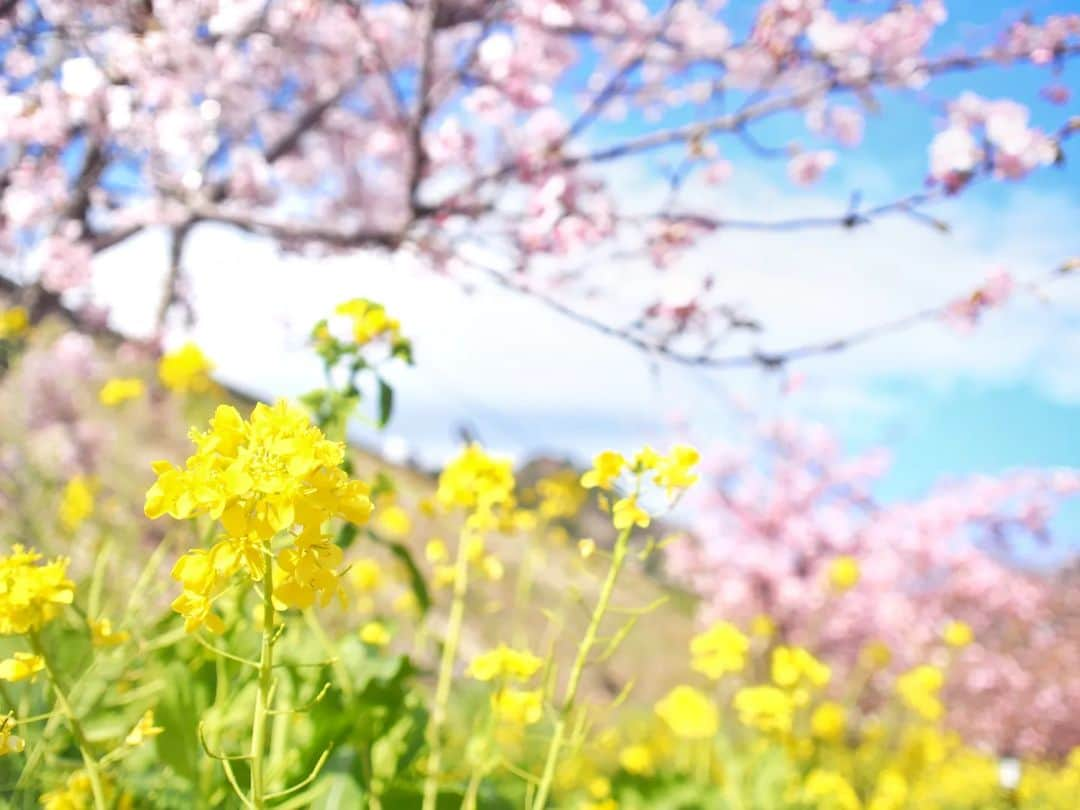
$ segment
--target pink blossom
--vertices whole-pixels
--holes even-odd
[[[790,159],[787,169],[790,180],[794,183],[804,186],[814,185],[836,161],[835,153],[827,150],[811,152],[801,152]]]

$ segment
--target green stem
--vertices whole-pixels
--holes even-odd
[[[610,602],[616,582],[627,555],[632,526],[622,530],[618,536],[612,553],[611,564],[585,633],[578,647],[566,686],[563,702],[556,720],[539,786],[531,810],[544,810],[551,788],[559,755],[564,741],[568,719],[573,710],[580,682],[590,653],[595,643],[601,622]]]
[[[429,753],[424,783],[422,810],[435,810],[438,796],[438,779],[442,764],[442,736],[446,718],[454,666],[460,641],[468,582],[467,544],[464,537],[459,537],[455,570],[453,597],[443,646],[434,704],[426,735]]]
[[[252,807],[261,810],[266,807],[265,759],[272,681],[275,613],[273,602],[273,558],[269,548],[264,548],[265,571],[263,584],[263,620],[261,653],[259,662],[258,685],[252,729],[251,760],[251,779],[250,790]]]
[[[42,658],[47,676],[53,688],[57,703],[62,713],[66,718],[74,739],[80,751],[90,784],[96,810],[107,810],[107,804],[97,761],[92,754],[86,735],[47,656],[36,631],[29,633],[29,638],[33,652]]]

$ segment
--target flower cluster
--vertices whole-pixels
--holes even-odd
[[[212,602],[235,573],[243,569],[254,582],[263,580],[269,560],[275,565],[273,597],[286,607],[309,607],[318,597],[325,605],[335,594],[343,595],[337,570],[343,553],[324,533],[324,524],[334,516],[356,524],[366,522],[372,510],[369,486],[349,478],[342,468],[344,445],[327,440],[303,412],[281,401],[272,407],[259,403],[246,422],[233,407],[219,406],[206,432],[191,432],[196,451],[181,469],[164,460],[153,465],[158,478],[146,495],[145,512],[151,519],[166,514],[181,520],[201,514],[220,521],[226,533],[210,550],[194,549],[178,559],[172,575],[183,584],[184,592],[174,603],[174,609],[185,617],[185,625],[190,632],[205,624],[212,632],[224,629],[221,619],[212,612]],[[272,545],[278,537],[286,544],[279,549]]]
[[[213,384],[209,374],[215,367],[196,344],[188,342],[177,349],[162,356],[158,365],[158,377],[164,387],[178,393],[202,393],[211,389]]]
[[[543,691],[539,689],[527,690],[508,686],[512,682],[524,683],[534,677],[543,665],[543,660],[526,650],[517,650],[503,644],[474,658],[468,667],[468,675],[481,682],[494,682],[497,687],[491,698],[492,710],[497,720],[511,726],[520,727],[535,724],[541,719],[543,711]]]
[[[40,565],[41,555],[16,543],[8,554],[0,557],[0,635],[23,635],[36,632],[55,617],[62,606],[71,604],[74,597],[74,584],[67,576],[68,560],[60,557]]]
[[[645,528],[651,523],[651,516],[639,503],[641,486],[646,479],[664,491],[669,501],[673,501],[684,491],[696,482],[699,476],[693,471],[700,458],[698,450],[686,445],[676,445],[668,455],[661,455],[647,445],[630,460],[616,451],[603,451],[594,458],[593,467],[581,476],[581,485],[587,489],[614,490],[625,476],[632,480],[631,491],[611,506],[613,525],[620,530],[626,530],[634,526]]]
[[[464,509],[470,513],[470,526],[474,528],[494,528],[499,509],[512,504],[515,483],[510,460],[493,457],[476,444],[471,444],[445,466],[439,477],[436,498],[443,507]]]
[[[145,392],[145,385],[140,378],[113,378],[106,381],[100,390],[99,395],[100,402],[107,406],[115,406],[142,397]]]

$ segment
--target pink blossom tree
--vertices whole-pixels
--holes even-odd
[[[783,639],[810,645],[846,674],[859,664],[860,652],[873,641],[887,644],[898,670],[940,657],[945,648],[941,634],[950,621],[964,621],[974,630],[974,643],[956,654],[951,677],[953,721],[977,741],[1008,753],[1065,753],[1080,742],[1080,731],[1068,720],[1080,710],[1080,693],[1070,672],[1076,663],[1075,616],[1062,606],[1070,594],[1047,573],[1032,568],[1032,545],[1050,541],[1050,520],[1059,501],[1080,494],[1080,472],[1073,469],[1029,471],[946,482],[919,500],[881,504],[874,497],[874,487],[889,466],[888,455],[882,451],[846,456],[831,433],[819,426],[782,421],[764,426],[751,448],[715,447],[703,463],[706,480],[697,505],[698,518],[693,532],[668,551],[668,569],[703,598],[703,620],[731,619],[747,625],[759,613],[773,618]],[[829,566],[840,557],[854,558],[860,570],[858,583],[841,593],[830,586]]]
[[[911,215],[939,225],[924,209],[977,183],[1019,180],[1060,161],[1078,122],[1063,111],[1057,128],[1034,127],[1025,103],[1039,94],[1035,79],[1026,98],[987,98],[948,89],[938,133],[928,145],[926,185],[899,199],[853,204],[833,216],[761,221],[716,217],[712,203],[683,194],[691,177],[716,186],[732,175],[729,145],[738,145],[764,161],[782,161],[793,185],[812,185],[861,143],[865,118],[892,97],[921,97],[948,78],[993,68],[1035,65],[1046,74],[1042,97],[1065,106],[1069,90],[1054,77],[1080,50],[1080,14],[1015,20],[981,43],[940,42],[947,11],[942,1],[855,4],[817,0],[765,0],[749,15],[718,0],[388,0],[374,3],[342,0],[131,0],[95,3],[39,0],[0,4],[1,79],[0,242],[6,276],[31,289],[40,308],[58,301],[79,307],[95,255],[147,229],[168,229],[170,275],[156,307],[159,324],[183,295],[184,246],[198,227],[213,222],[265,236],[287,250],[315,253],[379,250],[406,253],[437,272],[456,274],[477,268],[493,282],[539,299],[566,315],[681,362],[703,365],[775,364],[874,337],[876,330],[786,351],[724,357],[717,348],[725,335],[762,326],[726,301],[711,275],[676,301],[656,293],[620,306],[614,320],[601,318],[591,301],[618,296],[609,286],[599,289],[588,268],[630,256],[645,256],[661,275],[684,251],[728,229],[857,228],[885,215]],[[669,191],[643,202],[626,193],[619,177],[661,167],[669,177]],[[781,121],[801,134],[774,145],[761,142],[759,130]]]

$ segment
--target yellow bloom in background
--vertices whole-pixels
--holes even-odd
[[[527,690],[501,689],[491,695],[491,706],[496,718],[503,723],[521,726],[533,725],[543,718],[543,690]]]
[[[469,445],[456,457],[446,465],[439,477],[437,495],[439,502],[446,508],[457,507],[480,513],[489,513],[496,507],[507,504],[511,501],[515,484],[510,461],[489,455],[476,443]]]
[[[376,522],[378,529],[384,534],[392,539],[399,540],[408,536],[412,527],[412,521],[408,512],[399,505],[394,504],[381,509],[377,515]]]
[[[788,734],[791,730],[795,707],[794,701],[790,694],[779,688],[767,685],[741,688],[734,696],[733,704],[743,724],[767,733]]]
[[[655,768],[655,759],[651,751],[645,744],[635,744],[624,747],[619,754],[619,765],[627,772],[635,775],[644,776],[651,775]]]
[[[74,772],[68,779],[65,787],[45,793],[40,797],[39,802],[44,810],[87,810],[94,806],[93,793],[89,776],[84,770]],[[106,799],[111,793],[111,786],[106,782]]]
[[[691,668],[713,679],[718,679],[727,673],[741,672],[746,664],[749,640],[737,627],[727,621],[720,621],[704,632],[692,638],[690,644]]]
[[[526,650],[518,650],[501,644],[497,647],[472,659],[467,671],[468,676],[483,682],[496,680],[500,681],[509,679],[524,681],[534,676],[543,667],[543,660]]]
[[[145,385],[140,378],[112,378],[103,385],[99,392],[99,401],[106,406],[115,406],[127,401],[139,398],[145,393]]]
[[[367,558],[360,558],[351,563],[348,574],[349,579],[355,589],[361,594],[370,595],[378,591],[382,585],[383,579],[383,573],[382,568],[376,560]]]
[[[360,638],[366,644],[381,647],[387,645],[391,639],[391,634],[384,624],[378,621],[372,621],[365,624],[360,631]]]
[[[76,475],[65,486],[58,511],[58,516],[62,525],[69,531],[74,531],[93,513],[95,505],[94,493],[95,489],[93,481],[85,476]]]
[[[97,647],[103,647],[116,646],[125,642],[130,639],[130,634],[126,631],[114,631],[111,622],[108,618],[100,618],[89,622],[91,633],[92,644]]]
[[[687,445],[676,445],[667,456],[660,457],[657,463],[654,481],[665,489],[668,497],[672,498],[677,491],[687,489],[699,479],[698,475],[692,471],[700,459],[700,453],[694,448]]]
[[[716,705],[708,696],[688,685],[678,685],[654,706],[654,711],[671,729],[674,734],[685,739],[706,739],[715,736],[719,728],[719,715]]]
[[[773,619],[769,616],[765,614],[758,614],[752,619],[750,631],[752,635],[761,638],[772,638],[776,632],[776,625]]]
[[[811,730],[814,737],[826,742],[838,742],[843,739],[847,726],[847,711],[841,704],[831,701],[825,701],[815,708],[811,716]]]
[[[135,747],[152,738],[162,733],[165,729],[155,726],[154,714],[152,710],[147,710],[125,738],[125,745]]]
[[[650,515],[638,505],[636,496],[632,495],[614,502],[612,513],[613,524],[616,529],[623,530],[635,525],[642,528],[648,527],[650,523]]]
[[[586,488],[597,488],[605,490],[612,489],[615,481],[627,466],[626,460],[620,453],[613,451],[604,451],[594,457],[593,468],[582,475],[580,481],[581,485]]]
[[[6,716],[0,719],[0,757],[16,753],[20,753],[25,750],[25,741],[13,733],[17,723],[13,713],[9,712]]]
[[[830,587],[837,593],[842,593],[854,587],[859,581],[861,574],[858,562],[853,557],[844,555],[833,559],[828,568],[828,578]]]
[[[885,769],[878,775],[874,791],[867,806],[867,810],[901,810],[906,807],[909,793],[908,783],[903,774],[893,769]]]
[[[579,512],[587,496],[576,474],[571,470],[563,470],[538,480],[535,487],[539,499],[538,512],[547,520],[553,520],[573,517]]]
[[[72,604],[74,596],[74,583],[66,577],[69,561],[65,558],[58,558],[43,564],[37,564],[42,559],[41,555],[16,543],[7,556],[0,556],[0,635],[22,635],[39,629],[55,617],[61,606]]]
[[[447,562],[449,558],[449,551],[445,542],[440,538],[433,538],[426,543],[425,552],[425,557],[430,564],[439,564]]]
[[[212,389],[213,382],[209,375],[215,367],[195,343],[188,342],[179,348],[163,355],[158,364],[158,376],[163,386],[172,391],[179,393],[202,393]]]
[[[8,340],[20,337],[25,334],[29,326],[29,316],[27,310],[20,306],[16,306],[0,311],[0,340]]]
[[[496,582],[501,581],[505,574],[505,568],[501,560],[494,555],[488,554],[480,560],[480,568],[484,575],[489,581]]]
[[[826,686],[831,678],[831,669],[825,664],[817,659],[806,649],[799,647],[778,646],[773,650],[771,672],[773,682],[778,686],[793,689],[801,685],[808,685],[819,688]]]
[[[944,708],[939,698],[939,693],[944,684],[944,673],[937,667],[930,665],[920,665],[899,676],[896,682],[896,689],[904,704],[926,720],[936,721],[942,716]]]
[[[389,317],[382,305],[363,299],[353,299],[338,305],[335,309],[335,313],[350,318],[352,322],[352,336],[355,343],[362,346],[381,336],[385,335],[396,340],[400,334],[400,325],[397,320]]]
[[[0,680],[16,682],[31,678],[44,669],[45,662],[43,657],[32,653],[20,652],[15,652],[11,658],[0,661]]]
[[[596,552],[597,544],[592,538],[584,538],[578,541],[578,552],[582,559],[589,559]]]
[[[816,769],[808,774],[801,788],[793,798],[803,806],[808,806],[820,810],[860,810],[861,803],[851,784],[840,774],[830,770]]]
[[[874,669],[881,669],[888,666],[891,662],[892,658],[892,653],[889,647],[883,642],[878,640],[869,642],[864,646],[860,652],[860,660],[864,666]]]
[[[950,621],[944,629],[942,635],[943,639],[948,646],[959,649],[967,646],[973,642],[974,636],[972,629],[969,625],[961,621]]]

